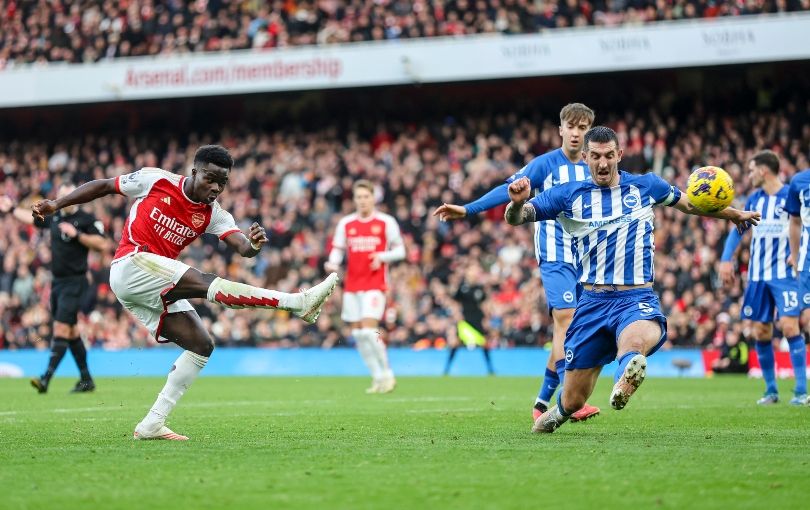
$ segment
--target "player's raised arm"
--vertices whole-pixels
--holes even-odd
[[[524,177],[516,180],[508,185],[508,193],[511,200],[505,212],[504,219],[511,225],[519,225],[528,222],[536,221],[536,215],[534,207],[530,204],[526,203],[530,196],[531,191],[531,187],[529,179]]]
[[[531,194],[532,184],[528,177],[522,177],[509,184],[508,190],[511,201],[506,210],[504,217],[507,222],[512,225],[518,225],[528,222],[532,222],[557,218],[565,209],[566,197],[570,190],[570,183],[557,186],[543,192],[528,201]]]
[[[507,190],[508,184],[504,183],[491,190],[483,196],[467,205],[443,204],[433,212],[433,216],[438,216],[441,221],[449,221],[461,219],[469,215],[477,214],[508,202],[509,198]]]
[[[34,219],[43,220],[45,216],[48,216],[63,208],[75,205],[83,204],[108,195],[117,193],[116,182],[116,178],[111,178],[107,179],[101,179],[88,182],[80,186],[66,196],[53,200],[42,200],[33,205],[32,212]]]
[[[672,206],[680,211],[688,214],[707,217],[711,217],[730,221],[735,224],[739,234],[743,233],[750,227],[758,224],[761,217],[761,213],[754,211],[742,211],[732,207],[728,207],[722,210],[715,212],[707,212],[700,209],[693,205],[688,199],[684,199],[685,194],[681,192],[681,198]]]

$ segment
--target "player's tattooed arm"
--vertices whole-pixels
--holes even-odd
[[[525,203],[521,205],[514,202],[510,202],[506,209],[504,217],[507,222],[511,225],[519,225],[524,223],[536,221],[536,213],[534,208],[531,204]]]
[[[525,177],[516,180],[509,185],[508,191],[511,201],[507,207],[504,217],[507,222],[511,225],[519,225],[528,222],[536,221],[536,215],[534,207],[526,202],[530,198],[531,186],[529,179]]]

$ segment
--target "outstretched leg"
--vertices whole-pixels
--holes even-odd
[[[333,291],[339,280],[335,273],[330,274],[323,282],[305,291],[297,293],[287,293],[266,289],[224,279],[208,273],[203,273],[193,268],[189,268],[173,288],[165,297],[168,302],[192,298],[203,298],[230,308],[265,308],[287,310],[309,323],[313,323],[318,317],[323,304]]]
[[[565,384],[562,391],[558,393],[557,403],[536,419],[532,429],[533,433],[551,433],[571,418],[572,414],[581,409],[592,393],[602,368],[602,366],[591,368],[567,370],[565,376]]]

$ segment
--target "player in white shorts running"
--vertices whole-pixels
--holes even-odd
[[[237,227],[231,214],[221,208],[216,200],[226,187],[234,160],[224,147],[207,144],[196,151],[191,177],[186,177],[155,168],[147,168],[114,178],[94,180],[81,186],[69,194],[56,200],[43,200],[33,206],[34,217],[41,219],[63,208],[88,202],[107,195],[120,194],[134,198],[110,272],[110,284],[119,301],[152,333],[158,342],[173,342],[185,350],[174,363],[165,386],[147,415],[135,428],[134,439],[187,440],[186,436],[174,433],[165,424],[166,418],[206,364],[214,348],[213,340],[187,299],[204,298],[231,308],[266,308],[287,310],[311,324],[317,319],[322,306],[338,282],[337,274],[331,274],[321,283],[306,291],[290,294],[230,281],[197,270],[175,259],[183,249],[204,233],[214,234],[243,257],[255,257],[268,240],[264,228],[253,222],[246,237]]]
[[[352,333],[361,356],[371,372],[373,383],[366,393],[387,393],[393,391],[396,381],[388,359],[385,343],[379,338],[377,328],[386,308],[387,263],[405,259],[405,250],[398,224],[393,217],[375,210],[374,187],[369,180],[358,180],[353,186],[353,198],[356,208],[356,212],[342,218],[337,225],[332,249],[324,268],[330,272],[338,271],[346,253],[347,259],[341,319],[352,326]]]

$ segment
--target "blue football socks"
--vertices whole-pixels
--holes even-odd
[[[614,375],[614,383],[618,381],[623,374],[628,364],[633,357],[637,355],[642,354],[638,351],[630,351],[621,356],[618,360],[618,366]]]
[[[790,353],[790,357],[794,372],[796,382],[795,393],[797,396],[807,394],[806,355],[806,347],[802,334],[788,339]]]
[[[755,347],[762,373],[764,379],[766,384],[766,394],[778,394],[778,389],[776,384],[775,361],[775,356],[771,340],[763,341],[755,341]]]
[[[547,368],[546,368],[544,377],[537,399],[539,401],[548,404],[553,396],[561,380],[556,372]]]
[[[566,365],[565,359],[562,359],[555,362],[555,369],[557,373],[560,386],[564,384]]]
[[[561,415],[561,416],[566,417],[570,416],[571,413],[567,412],[564,407],[562,401],[562,391],[560,391],[557,396],[557,406],[558,410]]]

